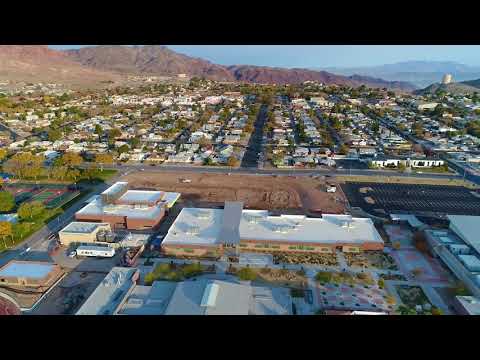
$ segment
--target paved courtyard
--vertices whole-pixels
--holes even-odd
[[[353,288],[348,285],[342,284],[337,285],[330,283],[324,285],[318,284],[316,286],[316,291],[321,304],[323,307],[331,309],[346,309],[369,310],[391,311],[395,308],[386,302],[387,293],[383,290],[377,287],[373,287],[365,288],[364,286],[354,285]]]
[[[413,241],[412,243],[413,233],[408,227],[400,225],[388,225],[386,224],[383,226],[385,231],[388,235],[391,243],[399,242],[402,248],[405,247],[413,247]]]
[[[446,272],[436,260],[425,255],[417,250],[409,249],[393,251],[391,254],[399,265],[402,271],[405,275],[409,275],[415,269],[420,269],[421,273],[416,278],[416,280],[421,281],[442,282],[446,282],[449,280],[448,275]]]

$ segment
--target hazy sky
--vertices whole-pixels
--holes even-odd
[[[413,60],[440,61],[454,61],[469,65],[480,66],[480,45],[474,45],[359,45],[229,45],[168,45],[171,49],[191,56],[203,58],[222,65],[243,64],[288,67],[350,67],[378,65]],[[51,45],[52,48],[61,49],[82,47],[79,45]]]

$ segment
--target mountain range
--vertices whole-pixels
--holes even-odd
[[[0,79],[30,82],[56,82],[76,86],[87,86],[93,83],[100,83],[106,81],[119,81],[120,77],[115,74],[90,68],[74,62],[71,59],[66,53],[50,49],[46,46],[42,46],[36,45],[32,46],[0,45]]]
[[[476,79],[480,78],[480,66],[470,66],[456,62],[446,61],[408,61],[369,67],[339,68],[331,67],[321,69],[323,70],[346,76],[357,74],[373,77],[378,77],[388,81],[397,81],[408,82],[420,88],[424,88],[430,85],[441,81],[443,75],[447,73],[452,74],[455,81],[459,82]],[[320,70],[320,68],[314,68],[314,70]]]
[[[356,75],[348,76],[338,75],[325,71],[318,71],[306,69],[293,69],[243,65],[226,66],[178,53],[164,46],[157,45],[139,46],[96,46],[64,51],[50,49],[46,46],[1,45],[0,50],[0,80],[9,80],[33,82],[56,82],[81,87],[91,87],[122,84],[127,75],[142,75],[173,76],[184,73],[190,76],[197,76],[219,81],[256,83],[295,84],[310,80],[330,84],[345,85],[355,87],[362,85],[375,88],[385,88],[401,91],[412,91],[416,87],[406,82],[396,81],[386,81],[380,78]]]

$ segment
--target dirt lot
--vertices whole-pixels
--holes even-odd
[[[202,202],[221,204],[225,201],[243,201],[245,208],[274,210],[279,209],[301,209],[306,212],[315,210],[319,210],[326,213],[344,213],[344,195],[340,189],[335,193],[327,193],[321,189],[325,181],[308,177],[280,176],[269,176],[234,174],[230,175],[218,174],[170,172],[154,173],[143,172],[130,174],[121,179],[129,182],[135,188],[155,189],[179,192],[183,195],[181,199],[185,202],[190,202],[197,206]],[[191,183],[182,183],[180,179],[190,178]]]

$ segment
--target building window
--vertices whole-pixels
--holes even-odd
[[[239,244],[240,247],[247,247],[247,245],[245,244]]]

